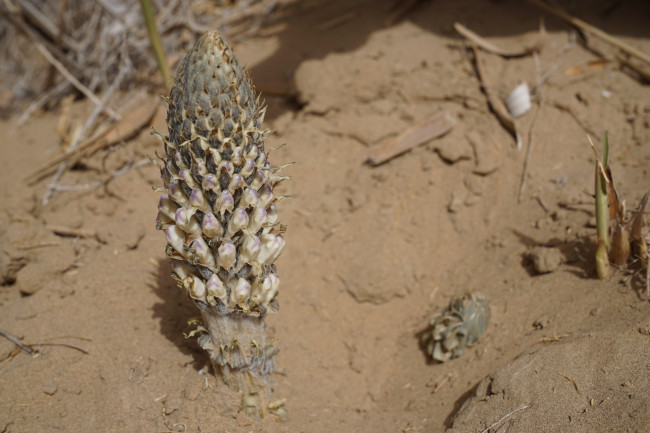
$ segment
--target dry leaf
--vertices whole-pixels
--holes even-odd
[[[626,264],[630,254],[630,244],[628,232],[623,224],[617,223],[614,227],[612,234],[610,245],[610,252],[609,256],[612,263],[618,266],[623,266]]]
[[[644,224],[644,214],[650,193],[646,193],[639,204],[635,215],[631,222],[630,234],[632,251],[635,256],[642,259],[648,257],[648,247],[642,232]]]

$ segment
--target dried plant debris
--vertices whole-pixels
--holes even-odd
[[[442,362],[459,357],[464,354],[467,348],[476,343],[487,328],[490,319],[491,313],[487,297],[477,294],[467,294],[460,297],[453,298],[447,308],[441,313],[434,314],[430,319],[429,328],[421,335],[421,343],[426,352],[435,361]]]
[[[209,32],[202,36],[181,63],[168,102],[168,136],[161,136],[166,154],[160,165],[163,188],[158,208],[157,227],[166,232],[167,244],[166,253],[171,259],[174,278],[201,311],[202,321],[191,335],[198,335],[198,344],[209,353],[215,373],[221,376],[227,385],[241,393],[243,410],[252,417],[261,418],[268,413],[279,413],[283,410],[270,402],[270,376],[274,369],[274,359],[277,349],[266,335],[265,314],[279,310],[277,298],[280,283],[275,262],[285,246],[276,205],[283,199],[273,191],[286,177],[278,173],[283,168],[270,166],[263,142],[272,131],[261,129],[266,107],[261,105],[249,78],[229,46],[217,32]]]
[[[434,138],[440,137],[448,133],[457,122],[449,113],[443,111],[431,117],[410,127],[393,139],[388,140],[382,145],[372,151],[367,160],[370,165],[375,166],[382,164],[403,153]]]
[[[122,0],[102,0],[90,2],[78,0],[61,1],[55,0],[14,0],[0,2],[0,23],[7,23],[0,27],[0,71],[5,79],[0,85],[0,92],[9,92],[15,106],[26,100],[34,100],[38,108],[54,105],[72,91],[71,78],[93,94],[104,93],[120,70],[129,69],[121,89],[130,89],[135,85],[148,84],[157,65],[139,2]],[[176,58],[190,46],[191,41],[211,28],[218,28],[222,33],[235,34],[240,38],[252,35],[275,8],[279,0],[247,0],[227,2],[169,0],[153,2],[156,24],[162,43],[162,48],[170,60]],[[60,73],[54,73],[44,60],[42,55],[50,56],[49,63],[58,62],[67,72],[67,77]]]

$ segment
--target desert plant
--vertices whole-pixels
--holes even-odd
[[[636,263],[640,263],[642,269],[648,272],[648,263],[650,259],[648,252],[648,242],[644,235],[644,213],[648,198],[648,192],[641,200],[632,218],[627,218],[625,201],[620,199],[614,184],[612,172],[609,166],[609,143],[607,130],[605,130],[602,151],[600,156],[593,143],[589,140],[596,156],[595,181],[595,197],[597,229],[597,245],[595,257],[597,273],[600,279],[605,279],[611,274],[613,265],[620,269],[627,266],[630,258]],[[650,291],[650,285],[646,276],[646,286]]]
[[[421,343],[427,354],[435,361],[442,362],[458,357],[465,353],[466,349],[477,342],[480,336],[484,333],[488,326],[491,314],[487,298],[481,295],[473,294],[469,294],[459,297],[454,297],[443,312],[432,315],[429,322],[429,326],[421,335]]]
[[[270,131],[261,129],[266,107],[261,105],[247,74],[240,65],[228,44],[214,31],[202,36],[182,61],[169,96],[167,120],[168,136],[159,135],[164,143],[165,154],[160,165],[163,186],[156,226],[165,230],[167,241],[166,253],[171,259],[173,277],[199,308],[203,320],[192,335],[198,334],[198,344],[209,353],[215,373],[221,376],[227,385],[241,393],[243,411],[253,417],[260,418],[270,411],[277,413],[281,408],[269,401],[271,388],[269,375],[273,372],[276,348],[266,335],[265,314],[278,310],[279,281],[275,261],[285,246],[276,206],[282,198],[274,193],[274,188],[286,178],[278,173],[282,167],[271,167],[263,144]]]
[[[162,77],[164,86],[169,86],[170,73],[166,58],[162,41],[155,22],[155,17],[152,5],[150,0],[140,0],[140,3],[143,17],[145,21],[154,56],[156,59],[157,64]]]

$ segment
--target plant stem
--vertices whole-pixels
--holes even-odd
[[[151,0],[140,0],[141,7],[147,28],[150,40],[157,63],[163,79],[164,84],[167,88],[171,85],[170,77],[170,72],[167,64],[163,46],[159,33],[157,29]]]
[[[269,401],[271,393],[270,376],[273,372],[274,364],[273,358],[277,350],[266,338],[266,327],[263,317],[251,316],[240,312],[220,313],[217,308],[206,305],[200,305],[204,325],[207,332],[199,337],[198,341],[200,346],[209,352],[212,364],[216,374],[221,376],[227,385],[241,394],[243,410],[250,416],[257,419],[262,418],[269,412]]]
[[[596,266],[598,275],[600,279],[606,278],[610,272],[610,266],[608,254],[610,241],[608,233],[609,217],[607,194],[607,180],[604,173],[608,166],[608,155],[609,151],[607,130],[605,130],[601,160],[596,162],[595,183],[596,217],[597,223],[598,243],[596,253]]]

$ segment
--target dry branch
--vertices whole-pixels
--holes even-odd
[[[42,45],[37,49],[62,75],[86,96],[97,103],[96,95],[104,93],[119,71],[125,55],[134,66],[121,87],[150,85],[152,73],[157,68],[140,9],[138,2],[102,0],[87,2],[80,0],[0,0],[0,13],[13,27],[11,32],[0,32],[0,43],[16,47],[15,35],[23,46],[36,47],[36,43]],[[168,58],[178,58],[178,53],[185,51],[188,44],[205,31],[216,27],[232,38],[242,39],[255,33],[281,2],[277,0],[245,0],[234,2],[222,2],[218,5],[208,0],[199,0],[189,3],[182,0],[153,1],[156,25],[162,40],[162,49]],[[0,58],[8,72],[4,77],[25,82],[21,88],[33,89],[33,94],[42,99],[26,112],[27,116],[48,101],[53,101],[52,107],[71,90],[49,93],[48,98],[41,97],[52,85],[52,69],[44,69],[36,50],[25,49],[18,52],[6,50]],[[32,93],[15,91],[13,102],[18,103]],[[110,116],[115,116],[115,112],[109,110]]]
[[[93,238],[97,235],[95,230],[79,228],[73,228],[64,226],[54,225],[48,225],[47,229],[51,231],[55,234],[60,236],[67,237]]]
[[[474,54],[475,66],[478,78],[481,84],[490,106],[501,124],[514,138],[518,149],[521,145],[521,139],[516,127],[514,120],[507,110],[502,100],[495,93],[492,85],[488,80],[482,65],[478,49],[473,44],[471,48]]]
[[[67,35],[62,33],[60,29],[53,23],[49,20],[47,16],[43,13],[35,6],[27,0],[16,0],[22,9],[22,13],[27,20],[34,25],[51,40],[59,40],[63,47],[74,52],[81,52],[81,47],[79,43]]]
[[[153,118],[159,106],[157,103],[144,103],[139,105],[130,111],[124,113],[123,120],[100,131],[93,136],[83,142],[74,150],[59,156],[45,163],[31,173],[26,177],[26,181],[32,183],[51,173],[57,165],[65,162],[70,166],[81,160],[82,158],[91,156],[98,151],[109,147],[133,136],[138,132],[147,127]]]
[[[481,433],[486,433],[488,432],[495,427],[512,415],[518,412],[526,409],[530,407],[529,405],[524,405],[508,413],[492,424],[482,431]]]
[[[374,166],[379,165],[413,148],[430,140],[448,133],[457,121],[446,112],[441,112],[411,127],[399,135],[394,139],[388,141],[369,155],[368,162]]]
[[[642,61],[650,66],[650,56],[614,37],[594,26],[585,22],[578,18],[572,16],[557,6],[550,5],[540,0],[527,0],[531,3],[576,27],[582,31],[593,35],[619,49],[625,53]]]
[[[97,105],[101,105],[101,100],[68,71],[63,64],[56,59],[42,44],[35,42],[35,46],[46,59],[49,62],[73,85],[90,100]],[[103,108],[108,115],[116,120],[120,120],[120,116],[116,112],[109,108]]]
[[[513,58],[526,56],[536,52],[540,51],[543,46],[545,41],[546,31],[544,25],[540,24],[539,38],[535,43],[528,47],[512,51],[506,50],[493,44],[487,40],[461,24],[457,22],[454,25],[454,29],[460,34],[478,46],[488,52],[499,55],[506,58]]]
[[[573,26],[577,28],[584,34],[592,35],[619,50],[624,56],[616,56],[621,65],[628,67],[641,76],[643,80],[650,81],[650,56],[624,42],[600,29],[584,21],[569,14],[558,6],[549,4],[539,0],[528,0],[529,2]],[[639,61],[646,67],[631,62],[632,58]],[[597,50],[589,48],[593,51]]]

